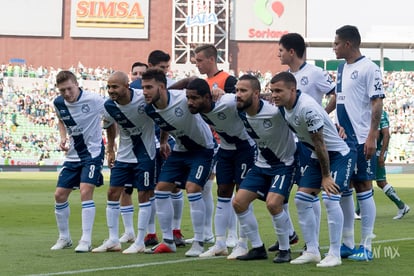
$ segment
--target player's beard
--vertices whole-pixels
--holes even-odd
[[[252,98],[250,97],[245,100],[240,102],[238,100],[237,105],[238,112],[239,111],[243,111],[249,108],[252,104]]]

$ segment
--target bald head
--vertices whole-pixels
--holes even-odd
[[[116,72],[112,73],[108,79],[108,82],[115,82],[122,85],[130,83],[129,82],[129,78],[127,74],[121,71],[114,71]]]

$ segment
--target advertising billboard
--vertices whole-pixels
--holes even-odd
[[[297,0],[293,1],[285,0],[278,1],[266,0],[238,0],[232,2],[231,31],[231,40],[248,41],[273,41],[277,40],[284,34],[291,32],[299,33],[306,38],[306,0]]]
[[[71,5],[71,20],[70,37],[115,38],[144,39],[148,39],[149,9],[149,0],[100,0],[95,1],[83,0],[72,0]]]

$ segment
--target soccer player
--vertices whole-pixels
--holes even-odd
[[[96,211],[93,196],[95,186],[100,187],[103,183],[103,176],[101,172],[104,158],[104,145],[102,137],[102,117],[104,110],[104,99],[98,94],[82,90],[79,86],[75,75],[70,71],[63,70],[58,73],[56,77],[56,85],[60,95],[53,102],[59,120],[58,125],[60,136],[60,148],[67,153],[58,178],[55,194],[55,212],[56,220],[59,232],[59,237],[55,245],[51,246],[51,250],[56,250],[71,247],[72,243],[69,227],[69,220],[70,210],[68,198],[74,188],[80,188],[80,196],[82,203],[82,235],[78,245],[75,249],[76,252],[89,252],[91,249],[92,230]]]
[[[235,77],[224,71],[218,69],[217,59],[218,57],[217,48],[211,44],[205,44],[199,46],[194,49],[195,57],[194,56],[195,62],[200,74],[204,74],[207,76],[206,80],[213,93],[219,93],[223,91],[226,93],[235,93],[235,85],[237,81]],[[206,206],[205,237],[205,242],[214,242],[214,237],[212,229],[212,223],[214,204],[212,192],[212,187],[216,173],[212,173],[204,187],[203,192],[203,196]],[[229,217],[228,232],[226,244],[230,247],[235,247],[237,243],[237,220],[233,208],[229,208],[233,215]],[[213,130],[217,142],[220,143],[221,139]]]
[[[257,221],[250,204],[257,198],[266,201],[267,208],[272,217],[273,224],[279,243],[279,252],[272,262],[279,263],[289,262],[291,258],[289,239],[289,233],[288,216],[283,208],[283,202],[288,195],[292,186],[296,163],[294,155],[296,150],[296,146],[293,134],[289,129],[278,108],[260,99],[260,82],[256,77],[249,75],[242,75],[236,85],[237,109],[248,133],[256,142],[258,150],[257,160],[241,183],[233,201],[233,206],[240,222],[240,227],[250,240],[252,248],[244,255],[238,256],[237,260],[244,260],[267,259],[267,253],[259,233]]]
[[[144,239],[151,212],[151,206],[150,197],[153,193],[155,185],[154,179],[155,159],[154,122],[146,115],[144,108],[146,104],[141,90],[130,89],[128,75],[122,72],[116,70],[109,78],[107,82],[108,93],[110,98],[104,104],[107,115],[105,118],[108,127],[107,129],[108,145],[107,143],[108,164],[111,169],[110,182],[110,187],[108,190],[106,214],[109,231],[109,238],[100,246],[91,251],[95,253],[121,250],[121,244],[118,238],[119,232],[120,197],[125,188],[126,184],[133,188],[138,189],[139,212],[138,213],[138,233],[134,243],[122,253],[129,254],[144,252],[145,248]],[[118,151],[115,160],[115,144],[116,132],[115,123],[118,126],[120,135]]]
[[[140,62],[135,62],[131,67],[131,79],[130,88],[140,89],[142,88],[141,83],[141,79],[142,73],[146,71],[148,67],[148,65],[144,63]]]
[[[294,199],[298,213],[299,221],[306,244],[306,249],[301,256],[291,261],[292,264],[302,264],[316,262],[318,267],[330,267],[342,264],[340,255],[341,237],[343,225],[343,213],[340,205],[341,191],[348,188],[350,176],[354,163],[350,149],[345,142],[339,135],[334,124],[325,111],[313,98],[297,89],[295,76],[288,72],[281,72],[273,77],[270,82],[273,102],[279,107],[284,117],[300,142],[312,152],[310,161],[304,165],[304,171],[299,183],[299,187]],[[319,250],[319,228],[315,213],[312,209],[315,195],[319,194],[322,186],[322,198],[327,211],[327,215],[330,243],[329,252],[322,261]]]
[[[121,242],[133,242],[135,238],[132,226],[133,224],[133,215],[134,209],[131,198],[132,188],[128,187],[122,195],[121,200],[121,212],[124,224],[126,230],[120,239]],[[174,213],[173,226],[174,239],[176,246],[186,246],[180,229],[183,209],[184,204],[182,191],[177,187],[172,193]],[[154,50],[149,55],[147,60],[148,64],[147,68],[157,68],[163,71],[167,75],[170,65],[170,55],[160,50]],[[155,196],[151,195],[150,199],[152,208],[146,236],[145,237],[145,246],[153,246],[158,244],[158,238],[156,234],[155,219]],[[157,179],[163,160],[159,153],[159,136],[160,132],[159,127],[155,124],[155,131],[156,135],[155,138],[157,151],[156,152],[156,177]],[[135,88],[142,89],[142,82],[141,78],[144,71],[140,70],[140,75],[139,80],[136,80],[130,84],[130,88]],[[174,84],[174,80],[167,77],[167,87],[168,87]],[[171,146],[174,144],[174,139],[170,136],[168,140]],[[136,62],[133,66],[133,71],[134,70]]]
[[[171,193],[175,187],[179,186],[186,189],[190,205],[190,211],[194,234],[194,240],[191,248],[184,255],[191,257],[199,256],[204,250],[204,230],[205,208],[201,193],[206,180],[210,174],[214,149],[214,139],[208,125],[204,122],[199,114],[192,115],[188,109],[185,92],[173,90],[167,90],[167,81],[164,72],[158,69],[148,69],[142,76],[143,91],[147,105],[145,109],[147,113],[161,129],[160,152],[164,158],[168,157],[161,169],[155,191],[156,212],[163,235],[163,242],[151,250],[152,253],[168,253],[177,251],[174,243],[172,226],[173,212]],[[176,142],[171,152],[168,142],[168,134],[172,135]],[[185,183],[179,183],[184,177]]]
[[[342,194],[341,203],[344,215],[343,244],[341,248],[341,256],[358,261],[372,260],[372,240],[374,236],[373,232],[376,213],[376,208],[373,196],[372,181],[375,177],[376,159],[376,142],[382,111],[384,94],[381,71],[377,65],[361,54],[360,49],[361,37],[358,30],[355,26],[345,25],[336,30],[336,34],[333,46],[337,59],[345,58],[345,63],[340,64],[337,71],[336,100],[336,117],[339,123],[345,130],[347,136],[346,143],[357,151],[356,167],[351,178],[351,184],[356,190],[357,199],[361,209],[361,237],[359,249],[355,249],[354,232],[354,206],[352,194],[352,188]]]
[[[385,161],[387,157],[387,154],[390,137],[389,124],[388,113],[383,109],[379,129],[379,136],[377,140],[377,147],[376,154],[377,158],[376,179],[376,183],[378,187],[382,189],[386,196],[397,206],[398,210],[397,215],[392,218],[394,219],[401,219],[410,211],[410,207],[402,201],[395,190],[392,185],[388,183],[386,176]],[[357,207],[355,212],[359,217],[356,219],[360,219],[360,215],[359,205],[357,201]]]
[[[186,93],[189,111],[194,114],[200,113],[205,122],[209,124],[216,132],[220,138],[220,145],[216,157],[216,175],[218,188],[217,193],[218,198],[215,216],[215,228],[216,240],[215,245],[205,252],[200,255],[200,257],[208,257],[228,254],[226,242],[226,231],[230,222],[234,212],[231,203],[234,187],[239,185],[254,162],[255,154],[255,144],[248,134],[238,114],[236,104],[236,99],[234,94],[225,94],[217,101],[214,103],[209,85],[204,79],[196,78],[187,85]],[[239,242],[228,259],[235,259],[238,255],[243,255],[247,253],[247,238]]]
[[[297,33],[289,33],[282,36],[279,42],[279,49],[278,56],[281,62],[281,64],[289,66],[289,72],[295,76],[297,83],[297,87],[301,92],[311,96],[321,105],[324,96],[329,96],[331,100],[328,104],[325,110],[329,113],[335,109],[335,83],[327,72],[316,66],[306,62],[306,45],[303,37]],[[321,207],[319,197],[315,195],[313,203],[313,208],[316,217],[317,231],[319,234],[321,211]],[[299,152],[299,163],[306,164],[309,160],[311,153],[307,148],[299,143],[298,146],[301,150]],[[293,225],[290,220],[291,225],[290,234],[290,243],[293,244],[298,241],[298,237],[294,231]],[[297,177],[296,182],[299,182],[300,175],[304,168],[304,166],[300,165],[300,170],[297,171]],[[269,251],[275,251],[279,248],[277,242],[269,248]],[[289,214],[287,201],[284,206],[285,211]]]

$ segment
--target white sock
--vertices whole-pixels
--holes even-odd
[[[93,200],[90,200],[86,201],[82,201],[82,233],[81,240],[86,242],[91,243],[92,237],[92,233],[95,215],[96,211],[94,202]]]
[[[69,202],[67,201],[63,203],[55,203],[55,215],[59,233],[59,238],[69,240],[71,239],[69,228],[69,223],[70,209]]]
[[[150,199],[151,205],[151,212],[148,224],[147,233],[151,234],[155,234],[156,233],[155,218],[156,211],[155,204],[155,197],[151,197]]]
[[[323,201],[326,208],[329,233],[330,246],[328,254],[333,255],[339,258],[340,256],[340,250],[342,238],[343,222],[344,222],[342,210],[340,205],[340,201],[341,195],[331,195],[329,198],[325,192],[323,192],[322,195]]]
[[[321,207],[320,200],[318,195],[316,195],[312,203],[313,210],[315,215],[316,227],[316,238],[318,241],[319,243],[319,238],[321,219]]]
[[[227,227],[228,231],[227,236],[230,237],[238,238],[238,221],[237,216],[233,208],[230,205],[229,214],[228,229]],[[234,198],[234,195],[233,196]]]
[[[354,217],[355,209],[353,197],[353,189],[350,189],[343,192],[342,195],[340,202],[340,206],[341,206],[344,218],[343,233],[342,232],[343,238],[343,244],[352,249],[355,247],[354,234]]]
[[[107,221],[107,225],[109,230],[109,239],[115,241],[119,240],[119,222],[120,206],[120,202],[118,201],[107,201],[106,214]]]
[[[248,238],[244,231],[240,225],[240,222],[236,213],[237,218],[237,222],[239,225],[238,230],[239,228],[239,232],[238,246],[240,246],[247,249],[248,248],[247,241],[248,243]],[[250,203],[248,208],[251,212],[255,212],[253,210],[253,203]],[[234,212],[234,209],[233,210]]]
[[[283,208],[288,217],[288,223],[287,221],[288,225],[289,231],[289,236],[293,235],[294,231],[294,227],[290,216],[289,207],[289,203],[285,203],[284,205],[283,203]]]
[[[181,229],[181,222],[184,204],[183,193],[181,189],[178,193],[171,193],[172,202],[173,206],[173,214],[172,229]]]
[[[209,238],[213,236],[214,236],[212,228],[213,215],[214,211],[214,203],[212,191],[212,188],[214,181],[209,179],[204,186],[202,192],[202,197],[204,201],[205,208],[205,212],[204,233],[204,238]]]
[[[273,215],[272,218],[273,225],[279,244],[279,249],[282,250],[287,250],[290,248],[289,241],[289,227],[290,229],[289,222],[290,218],[289,217],[284,210],[277,215]]]
[[[228,198],[218,197],[217,202],[217,204],[215,216],[215,230],[216,238],[223,237],[223,239],[226,235],[227,226],[228,226],[232,212],[233,209],[231,205],[231,198]]]
[[[251,209],[250,208],[244,212],[237,215],[240,223],[240,227],[245,235],[247,236],[250,241],[253,248],[257,248],[262,246],[264,244],[263,243],[260,236],[258,228],[258,224],[255,216]]]
[[[315,239],[316,235],[315,236],[316,230],[316,220],[312,205],[313,203],[314,196],[300,191],[298,191],[295,196],[295,202],[297,209],[299,222],[307,249],[306,251],[315,254],[319,254],[319,244],[317,239]]]
[[[133,205],[129,205],[127,206],[122,206],[120,207],[120,211],[124,227],[124,232],[127,233],[136,235],[135,234],[134,225],[133,223],[134,207]]]
[[[139,204],[138,218],[138,222],[137,224],[138,228],[137,237],[135,241],[136,246],[137,245],[144,245],[144,240],[146,232],[146,231],[151,214],[151,203],[149,200],[148,202],[142,203]]]
[[[187,194],[190,206],[190,213],[192,221],[194,236],[194,240],[197,241],[204,242],[204,233],[205,211],[205,206],[204,201],[202,197],[202,193],[198,193],[191,193]]]
[[[371,245],[374,235],[373,231],[375,222],[376,212],[376,207],[375,202],[373,196],[373,191],[371,190],[365,192],[357,193],[357,198],[360,206],[361,214],[361,240],[360,244],[363,245],[367,249],[371,251]]]
[[[162,191],[155,191],[155,196],[156,212],[160,226],[163,235],[163,239],[173,240],[172,228],[173,214],[174,214],[173,207],[172,198],[171,200],[170,192]]]

